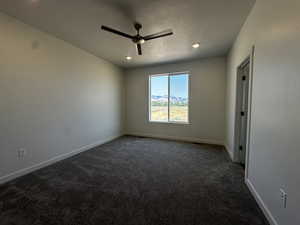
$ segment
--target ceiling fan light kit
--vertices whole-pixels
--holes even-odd
[[[139,23],[135,23],[134,26],[137,31],[137,34],[135,35],[131,35],[114,29],[103,25],[102,24],[101,29],[115,34],[132,40],[132,42],[136,45],[138,54],[141,55],[142,55],[142,46],[140,46],[146,42],[144,41],[148,41],[150,40],[159,38],[167,36],[173,35],[173,33],[171,29],[165,30],[151,35],[143,36],[140,35],[140,30],[142,29],[142,25]]]

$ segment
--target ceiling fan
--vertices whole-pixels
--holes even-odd
[[[132,35],[128,34],[122,32],[111,28],[106,26],[101,26],[101,29],[107,31],[121,36],[132,40],[137,47],[138,54],[141,55],[142,55],[142,50],[141,45],[146,41],[163,37],[168,36],[173,34],[172,30],[170,29],[159,32],[151,35],[143,36],[140,35],[140,30],[142,27],[143,26],[139,23],[135,23],[134,26],[137,31],[137,33],[136,35]]]

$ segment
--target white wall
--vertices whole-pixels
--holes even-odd
[[[99,144],[122,134],[122,116],[123,74],[119,68],[107,62],[77,48],[63,41],[48,35],[3,14],[0,14],[0,107],[1,111],[0,122],[1,129],[0,138],[0,182],[15,177],[13,173],[61,155],[91,144]],[[27,156],[22,160],[18,160],[16,151],[20,148],[27,148]]]
[[[249,175],[247,181],[260,198],[274,224],[285,225],[293,225],[300,224],[300,196],[299,192],[300,188],[299,164],[300,160],[300,66],[300,0],[258,0],[240,33],[232,49],[228,61],[227,94],[226,109],[227,113],[226,140],[229,151],[233,152],[234,128],[235,93],[236,83],[236,68],[250,52],[251,46],[255,44],[252,111],[250,142]],[[284,188],[288,194],[287,208],[285,210],[281,205],[279,188]]]
[[[183,63],[171,64],[127,70],[125,75],[126,87],[126,133],[158,137],[174,138],[198,142],[202,142],[224,144],[225,94],[226,59],[222,57],[219,58],[212,58]],[[187,125],[152,123],[148,122],[148,75],[170,72],[181,72],[184,71],[190,71],[190,86],[191,90],[190,95],[190,118],[191,124]]]

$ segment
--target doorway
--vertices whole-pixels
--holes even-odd
[[[249,91],[250,69],[250,56],[237,68],[237,89],[236,94],[237,92],[236,105],[236,150],[238,158],[238,162],[245,168],[247,148],[247,143],[248,121],[248,112]]]

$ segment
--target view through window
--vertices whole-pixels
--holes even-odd
[[[149,113],[150,121],[157,122],[166,122],[185,123],[189,122],[188,114],[189,108],[189,74],[185,73],[177,73],[175,74],[151,75],[149,80],[150,94],[150,108]]]

